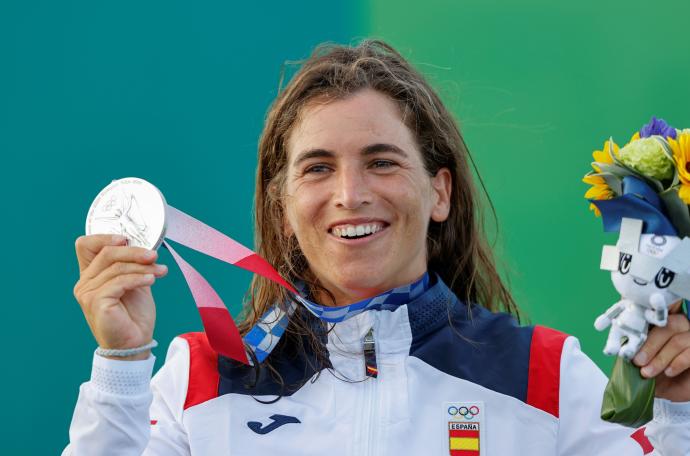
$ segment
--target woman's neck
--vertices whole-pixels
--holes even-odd
[[[399,281],[370,286],[355,287],[351,286],[338,286],[332,283],[324,283],[324,281],[318,281],[322,284],[322,288],[317,289],[314,297],[315,302],[327,307],[338,307],[353,304],[381,294],[392,289],[407,285],[415,282],[421,279],[427,273],[425,271],[410,280]]]

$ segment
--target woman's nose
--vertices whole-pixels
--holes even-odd
[[[334,202],[337,207],[350,210],[359,208],[361,206],[370,204],[372,200],[372,194],[366,178],[360,170],[350,169],[344,169],[340,171],[336,184]]]

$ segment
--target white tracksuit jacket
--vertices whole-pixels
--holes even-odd
[[[109,360],[95,356],[91,380],[82,385],[70,430],[70,443],[62,455],[252,455],[402,456],[413,455],[498,456],[583,455],[594,456],[690,455],[690,404],[655,400],[654,420],[638,431],[601,421],[599,414],[606,377],[580,349],[577,339],[544,327],[519,327],[511,316],[491,313],[478,306],[466,308],[439,279],[419,298],[394,310],[370,310],[335,325],[328,337],[327,347],[332,367],[316,372],[306,360],[311,356],[306,350],[299,353],[281,341],[270,358],[288,386],[283,388],[267,371],[250,387],[251,369],[215,355],[202,332],[177,337],[170,346],[165,364],[150,381],[154,359],[130,362]],[[374,331],[378,378],[365,378],[362,340],[371,327]]]

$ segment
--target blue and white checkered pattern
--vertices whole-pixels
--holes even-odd
[[[429,276],[425,273],[423,277],[414,283],[390,290],[372,298],[369,298],[359,302],[344,306],[334,307],[320,306],[300,296],[296,297],[309,311],[322,320],[332,323],[340,322],[368,310],[394,310],[401,305],[406,304],[420,296],[428,287],[429,280]]]
[[[289,316],[294,312],[296,305],[291,302],[287,312],[278,306],[274,306],[266,312],[252,329],[244,336],[243,340],[253,351],[259,363],[264,361],[275,347],[286,329],[289,321]],[[250,363],[252,358],[248,356]]]
[[[429,276],[426,272],[423,277],[414,283],[393,289],[371,298],[345,306],[333,307],[321,306],[299,295],[294,296],[301,303],[312,313],[323,321],[334,323],[340,322],[368,310],[394,310],[401,305],[406,304],[420,296],[429,286]],[[296,305],[290,301],[287,312],[276,305],[267,311],[258,322],[244,337],[244,341],[253,351],[259,363],[263,362],[275,347],[287,328],[289,317],[296,309]],[[298,286],[305,295],[305,286]]]

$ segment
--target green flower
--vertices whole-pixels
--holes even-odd
[[[659,180],[667,180],[672,178],[674,173],[674,163],[666,154],[659,140],[652,137],[647,138],[642,138],[632,142],[620,149],[619,154],[619,159],[627,166],[645,176]]]

